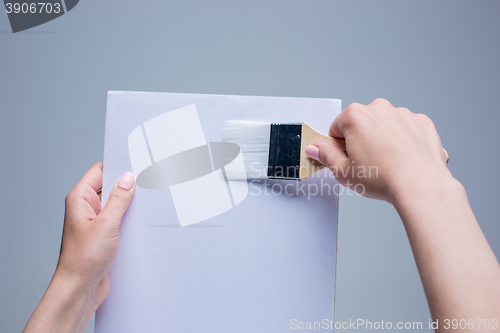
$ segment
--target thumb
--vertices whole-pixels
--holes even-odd
[[[306,148],[306,154],[310,157],[317,160],[329,168],[333,172],[336,179],[339,180],[339,176],[342,177],[342,171],[350,165],[349,158],[345,154],[340,148],[328,143],[323,142],[319,142]]]
[[[125,173],[117,184],[115,184],[110,194],[107,202],[105,206],[99,215],[103,216],[105,220],[109,220],[119,225],[121,221],[123,215],[127,209],[131,201],[135,191],[135,182],[133,174],[129,172]]]

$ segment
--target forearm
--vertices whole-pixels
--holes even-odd
[[[88,287],[82,284],[80,279],[76,276],[56,272],[47,290],[40,303],[35,310],[25,328],[24,333],[59,332],[83,332],[85,329],[90,318],[98,305],[94,300],[92,292],[88,292]]]
[[[463,186],[451,176],[435,183],[398,194],[395,201],[395,206],[404,223],[423,284],[433,318],[439,319],[441,331],[444,319],[490,319],[500,319],[500,267],[496,258],[478,224],[471,209]]]

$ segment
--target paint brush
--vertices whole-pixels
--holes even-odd
[[[240,147],[246,170],[246,178],[261,179],[278,179],[301,180],[326,167],[322,164],[306,155],[305,150],[308,146],[318,142],[326,142],[334,145],[345,151],[345,140],[331,137],[321,133],[304,123],[267,123],[247,121],[226,121],[223,133],[223,141],[235,143]],[[237,175],[237,171],[231,178],[244,178]],[[231,170],[226,171],[231,177]]]

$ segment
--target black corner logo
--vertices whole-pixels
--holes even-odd
[[[30,1],[16,1],[4,0],[5,7],[13,33],[29,29],[57,18],[63,15],[72,9],[78,4],[79,0],[68,0],[50,1],[46,0]]]

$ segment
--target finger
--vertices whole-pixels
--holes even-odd
[[[361,109],[366,106],[358,103],[352,103],[337,116],[332,123],[329,130],[329,135],[335,138],[342,139],[346,139],[346,130],[355,123],[356,117],[360,112]]]
[[[346,168],[350,166],[350,160],[345,154],[343,150],[331,144],[323,142],[319,142],[314,144],[318,149],[318,160],[323,164],[330,168],[333,172],[335,177],[338,181],[340,176],[342,177],[343,172]]]
[[[86,172],[77,185],[77,186],[86,185],[91,187],[95,192],[99,191],[102,187],[103,164],[103,162],[97,162]]]
[[[107,202],[101,213],[100,212],[99,217],[103,218],[107,223],[115,224],[119,226],[122,217],[125,212],[129,206],[135,191],[135,182],[133,174],[127,171],[122,177],[119,182],[115,184],[110,194]]]
[[[329,136],[339,139],[345,139],[344,136],[344,135],[339,126],[340,122],[341,124],[341,119],[342,113],[340,113],[334,120],[330,126],[329,131]]]
[[[93,165],[84,175],[67,196],[66,199],[67,212],[73,212],[78,215],[82,215],[84,213],[87,218],[92,219],[100,212],[101,208],[100,200],[96,192],[101,188],[102,182],[102,162],[98,162]],[[82,205],[81,202],[85,202],[89,205]],[[74,208],[76,207],[80,207],[76,210]]]

